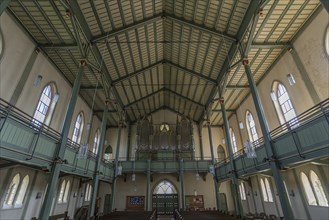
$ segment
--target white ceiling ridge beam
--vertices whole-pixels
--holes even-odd
[[[122,33],[126,32],[130,30],[133,30],[138,28],[158,21],[162,19],[163,19],[164,14],[162,13],[158,14],[156,14],[153,16],[126,26],[110,31],[107,33],[106,34],[94,37],[91,41],[92,43],[105,42],[108,38],[113,37]]]
[[[238,40],[233,36],[231,36],[227,34],[221,32],[213,28],[210,28],[206,26],[198,24],[192,21],[189,21],[181,17],[178,17],[172,14],[164,13],[165,17],[168,18],[168,19],[179,23],[185,25],[195,28],[207,33],[218,36],[221,38],[226,38],[224,39],[231,42],[235,42]]]

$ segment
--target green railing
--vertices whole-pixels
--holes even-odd
[[[266,152],[262,138],[253,143],[253,146],[257,156],[256,158],[248,158],[245,153],[245,149],[240,150],[234,154],[234,162],[237,170],[233,170],[229,162],[229,158],[219,162],[215,166],[217,176],[220,182],[230,178],[235,171],[239,176],[253,173],[268,169],[270,168],[270,163],[279,160],[283,169],[287,164],[291,165],[295,163],[306,162],[313,159],[329,156],[329,99],[327,99],[299,115],[295,118],[273,130],[270,134],[271,134],[272,139],[271,143],[273,147],[275,156],[268,158]]]
[[[62,171],[64,172],[91,177],[94,172],[96,160],[95,156],[92,152],[88,152],[86,159],[79,159],[79,146],[70,140],[67,142],[67,146],[65,150],[64,158],[55,158],[61,138],[59,133],[51,128],[45,125],[35,121],[32,117],[4,101],[5,100],[0,99],[0,157],[6,159],[15,161],[19,163],[33,165],[47,171],[51,169],[51,165],[55,162],[62,162]],[[113,177],[113,164],[103,162],[101,165],[100,172],[101,179],[108,181],[112,181]]]

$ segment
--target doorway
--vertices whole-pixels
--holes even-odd
[[[174,211],[174,210],[179,208],[178,203],[178,195],[176,190],[172,183],[167,180],[162,180],[154,189],[152,199],[152,208],[155,209],[156,207],[158,215],[173,215]]]

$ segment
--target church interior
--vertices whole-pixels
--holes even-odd
[[[1,0],[0,5],[0,219],[41,219],[117,219],[178,220],[246,219],[329,220],[329,1],[325,0],[61,0]]]

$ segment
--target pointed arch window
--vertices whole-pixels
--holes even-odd
[[[155,188],[154,190],[154,194],[177,194],[177,192],[175,188],[172,183],[166,180],[164,180],[158,184]]]
[[[36,126],[40,127],[42,123],[49,125],[50,121],[52,115],[58,98],[58,94],[56,93],[55,86],[51,83],[47,85],[46,85],[43,90],[39,99],[39,101],[35,110],[33,117],[33,122]]]
[[[85,195],[85,199],[84,197],[85,201],[90,201],[91,200],[92,188],[91,184],[88,183],[86,186]]]
[[[219,145],[217,148],[218,163],[219,162],[225,160],[225,151],[222,145]]]
[[[70,181],[63,180],[60,188],[58,199],[58,203],[66,203],[68,201],[68,197],[70,188]]]
[[[257,140],[258,140],[258,134],[256,128],[256,126],[253,115],[252,114],[250,111],[247,111],[246,114],[246,122],[248,130],[248,134],[251,142],[253,142]]]
[[[268,179],[269,178],[262,178],[261,177],[260,182],[263,198],[263,200],[266,202],[273,202],[273,197],[270,185]]]
[[[241,199],[242,200],[246,200],[246,195],[245,191],[244,184],[242,181],[239,186],[240,193]]]
[[[301,180],[304,188],[304,192],[305,192],[308,202],[309,205],[313,205],[317,206],[317,202],[312,188],[310,182],[308,178],[304,172],[301,172]]]
[[[296,116],[296,114],[292,104],[288,93],[284,85],[280,83],[278,85],[277,92],[278,100],[280,107],[281,110],[286,122],[287,122],[295,118]]]
[[[99,144],[100,136],[100,132],[98,128],[95,133],[93,145],[92,152],[95,154],[97,154]]]
[[[8,188],[7,193],[5,198],[3,207],[6,208],[10,208],[14,205],[14,201],[18,188],[20,181],[20,175],[18,174],[16,174],[13,178]]]
[[[80,112],[77,117],[76,120],[74,128],[72,137],[72,141],[79,144],[80,142],[83,129],[84,121],[83,114],[84,113]]]
[[[29,182],[29,177],[27,174],[23,179],[19,190],[17,198],[16,197],[15,207],[20,206],[23,204],[23,201],[26,194]]]
[[[110,162],[113,158],[113,151],[111,145],[108,145],[105,150],[104,154],[104,158],[105,162]]]
[[[307,176],[304,172],[301,172],[301,178],[304,189],[309,205],[320,206],[329,207],[327,197],[322,186],[322,185],[321,181],[316,173],[312,170],[310,172],[309,179]]]
[[[232,149],[233,153],[236,153],[238,150],[236,139],[235,134],[232,128],[230,128],[230,131],[232,143]]]

